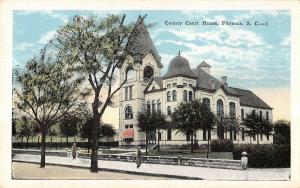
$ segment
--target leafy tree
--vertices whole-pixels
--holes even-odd
[[[180,132],[186,135],[191,135],[191,152],[193,152],[194,141],[194,137],[197,131],[201,129],[212,130],[215,124],[215,118],[213,113],[209,110],[205,104],[203,104],[199,101],[190,101],[192,102],[185,103],[181,103],[178,107],[174,109],[174,111],[171,115],[172,121],[176,128],[178,132]]]
[[[88,140],[88,152],[89,154],[90,146],[90,141],[92,138],[92,131],[93,131],[92,129],[94,121],[94,119],[91,115],[86,121],[80,128],[80,136],[83,138],[87,138]]]
[[[35,134],[36,130],[36,126],[34,122],[27,117],[28,116],[23,115],[20,119],[16,120],[16,133],[19,138],[21,138],[21,142],[23,146],[23,139],[25,136],[26,140],[26,146],[28,149],[28,143],[30,136],[33,136]]]
[[[149,133],[156,130],[156,128],[154,124],[155,122],[153,121],[154,119],[150,111],[142,111],[144,112],[140,112],[137,117],[137,122],[138,120],[137,127],[141,130],[139,131],[145,132],[146,138],[146,156],[148,153],[148,147]]]
[[[111,105],[113,97],[128,79],[126,78],[122,83],[118,83],[118,87],[112,87],[115,85],[116,81],[115,77],[117,69],[122,67],[124,63],[128,63],[130,67],[132,64],[127,61],[128,47],[129,36],[134,37],[135,33],[131,32],[134,28],[132,24],[128,25],[124,24],[125,16],[120,16],[112,15],[102,20],[97,19],[93,17],[86,18],[82,16],[76,16],[67,24],[58,30],[54,40],[51,41],[54,47],[58,48],[60,52],[69,59],[68,62],[76,65],[78,73],[83,74],[86,78],[93,91],[94,99],[92,104],[93,116],[94,120],[93,127],[92,148],[91,163],[91,172],[98,172],[98,163],[97,159],[98,155],[97,133],[101,118],[107,106]],[[144,19],[140,19],[140,21],[137,25],[141,23]]]
[[[100,129],[99,133],[100,131],[101,136],[106,137],[109,139],[109,137],[114,137],[112,136],[116,135],[116,131],[112,125],[110,124],[105,124],[105,122],[102,126],[101,125],[99,129]]]
[[[45,145],[46,135],[50,127],[62,120],[66,113],[72,110],[80,103],[80,99],[85,97],[87,93],[82,91],[82,88],[79,87],[83,81],[83,79],[80,75],[76,75],[72,70],[72,67],[65,63],[65,58],[59,53],[54,54],[53,50],[47,53],[47,48],[45,47],[38,56],[28,61],[24,70],[25,71],[16,71],[16,79],[18,82],[14,90],[17,98],[14,102],[15,106],[21,111],[27,115],[36,122],[39,127],[42,136],[41,141],[41,161],[40,166],[45,168]]]
[[[48,129],[48,134],[50,138],[50,143],[52,148],[52,145],[53,137],[58,135],[58,132],[55,126],[52,127]]]
[[[229,116],[222,117],[224,116],[218,116],[217,120],[218,120],[217,122],[219,134],[219,138],[224,139],[224,134],[227,141],[228,137],[227,134],[229,130],[232,138],[232,131],[238,131],[239,129],[239,124],[238,119],[233,116],[229,115]]]
[[[275,145],[276,144],[290,144],[290,122],[285,120],[279,120],[274,123],[274,137],[273,137]]]
[[[269,120],[261,118],[261,117],[254,113],[252,113],[247,115],[243,122],[243,124],[246,128],[246,133],[250,136],[254,137],[255,135],[257,138],[257,144],[259,144],[259,134],[263,135],[267,135],[271,134],[273,128],[271,122],[269,122]]]
[[[153,124],[152,126],[155,128],[158,134],[158,139],[157,137],[158,145],[158,152],[160,149],[160,140],[159,136],[160,132],[161,129],[166,130],[169,126],[169,124],[167,120],[166,121],[166,116],[164,114],[157,112],[152,112],[151,116]]]
[[[59,125],[60,134],[66,137],[67,145],[68,143],[68,138],[71,137],[75,136],[78,132],[78,125],[79,119],[73,114],[67,114],[64,119],[63,118]]]

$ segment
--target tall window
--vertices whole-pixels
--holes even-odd
[[[269,112],[267,110],[266,115],[266,120],[269,120]]]
[[[129,86],[129,100],[132,100],[132,87],[134,86]]]
[[[187,91],[185,89],[183,92],[183,100],[186,101],[187,101]]]
[[[236,117],[236,107],[234,102],[230,102],[229,105],[230,110],[229,108],[230,113],[231,118],[232,117]]]
[[[168,128],[167,131],[167,140],[171,140],[171,128]]]
[[[170,102],[171,100],[171,91],[168,91],[167,94],[167,101]]]
[[[149,113],[151,109],[151,105],[149,100],[147,103],[147,110]]]
[[[171,107],[169,105],[167,108],[167,115],[171,115]]]
[[[157,112],[161,112],[161,104],[160,100],[157,100]]]
[[[245,139],[245,130],[243,126],[242,128],[242,141],[246,140]]]
[[[132,67],[128,66],[126,70],[126,74],[127,78],[128,81],[132,81],[135,80],[135,72]]]
[[[259,111],[259,116],[261,120],[262,118],[262,111]]]
[[[152,103],[152,111],[154,114],[155,110],[155,100],[153,100]]]
[[[224,111],[223,102],[221,99],[218,99],[217,104],[217,115],[219,116],[223,116],[224,115]]]
[[[147,65],[144,69],[144,80],[148,80],[154,75],[154,71],[152,67],[148,66]]]
[[[124,88],[125,90],[125,100],[131,100],[132,98],[132,87],[134,86],[129,86]]]
[[[175,101],[177,100],[177,94],[176,90],[173,90],[172,93],[172,100]]]
[[[206,98],[203,98],[202,102],[210,111],[210,99]]]
[[[241,117],[243,121],[245,118],[244,113],[244,109],[241,109]]]
[[[191,91],[189,91],[189,101],[192,101],[193,99],[193,92]]]
[[[132,107],[131,106],[127,106],[125,110],[125,119],[132,119],[133,117]]]

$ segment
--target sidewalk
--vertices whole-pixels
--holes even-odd
[[[150,175],[170,177],[181,179],[193,179],[216,180],[271,180],[284,181],[288,180],[290,170],[289,168],[279,169],[249,169],[245,171],[224,169],[208,168],[197,167],[183,166],[169,165],[151,164],[143,163],[141,167],[137,170],[135,163],[114,161],[109,161],[99,160],[98,163],[99,170],[119,172],[129,173],[133,174]],[[46,156],[46,165],[57,165],[62,166],[84,168],[89,169],[90,165],[90,160],[86,159],[78,158],[75,161],[71,158],[51,156]],[[13,159],[13,161],[25,162],[38,163],[40,162],[40,156],[38,155],[16,154]]]

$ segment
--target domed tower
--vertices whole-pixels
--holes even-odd
[[[181,56],[180,52],[179,51],[178,55],[171,60],[166,74],[163,77],[163,87],[167,89],[164,90],[164,104],[166,107],[165,112],[166,114],[170,114],[178,104],[184,101],[187,101],[194,100],[194,88],[196,85],[197,77],[194,75],[189,63],[189,62],[185,57]]]
[[[119,95],[119,138],[120,144],[125,145],[134,145],[143,144],[144,137],[143,133],[138,131],[139,130],[136,126],[137,122],[137,117],[138,113],[144,109],[145,99],[144,90],[149,81],[153,77],[160,77],[160,69],[162,68],[161,59],[154,45],[146,26],[145,26],[143,17],[139,16],[134,29],[130,37],[129,37],[127,49],[129,53],[125,61],[123,66],[120,70],[120,83],[123,83],[127,74],[127,80],[120,90]]]

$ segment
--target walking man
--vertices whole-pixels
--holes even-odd
[[[140,149],[140,147],[138,147],[137,150],[137,154],[136,161],[137,167],[138,169],[141,165],[141,157],[142,153]]]
[[[76,144],[75,142],[72,146],[72,152],[73,160],[76,159],[77,149]]]

